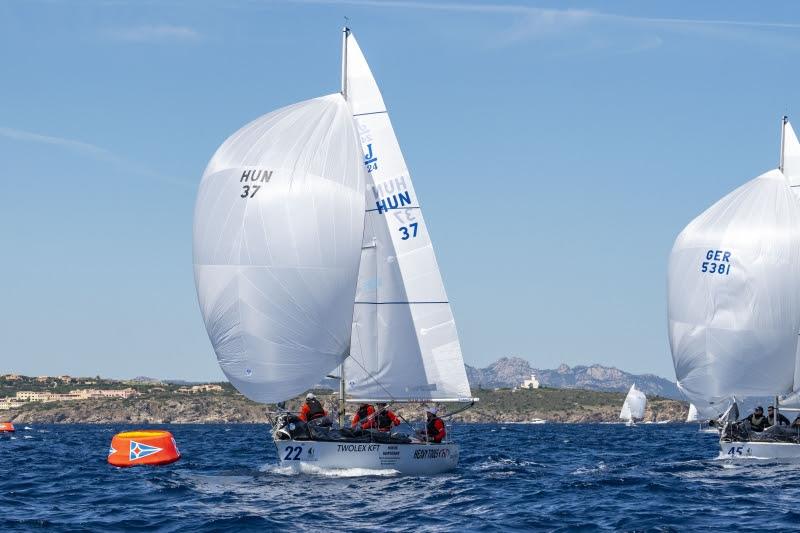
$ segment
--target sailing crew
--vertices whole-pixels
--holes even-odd
[[[374,424],[374,418],[375,408],[370,404],[365,403],[360,405],[351,422],[351,429],[359,429],[365,430],[373,428]]]
[[[777,418],[778,425],[783,426],[790,426],[790,421],[784,415],[779,412]],[[775,417],[774,408],[771,404],[768,408],[768,419],[769,425],[775,425]]]
[[[427,420],[426,429],[422,432],[420,432],[425,441],[430,442],[439,443],[446,437],[446,431],[444,422],[437,416],[437,410],[435,407],[426,408],[426,416]]]
[[[760,432],[764,430],[771,425],[768,420],[764,415],[762,406],[757,406],[753,413],[743,419],[742,421],[749,421],[752,431]]]
[[[382,432],[389,432],[393,426],[398,426],[400,423],[400,419],[392,411],[387,408],[387,404],[384,402],[377,403],[378,411],[376,417],[377,429]]]
[[[302,421],[310,422],[327,416],[327,413],[319,401],[314,394],[309,392],[306,396],[305,403],[302,405],[298,416]]]

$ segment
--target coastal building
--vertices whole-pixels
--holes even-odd
[[[520,388],[537,389],[540,387],[540,383],[533,372],[530,379],[524,380]]]
[[[103,390],[95,389],[81,389],[62,394],[45,391],[18,391],[13,398],[0,398],[0,401],[23,403],[28,402],[50,402],[71,401],[91,399],[114,398],[121,398],[125,399],[138,394],[133,388],[122,389]]]
[[[23,402],[19,402],[12,398],[0,398],[0,410],[6,410],[10,409],[17,408],[23,405]]]

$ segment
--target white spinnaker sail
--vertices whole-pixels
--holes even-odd
[[[731,397],[770,395],[792,391],[793,386],[798,325],[800,321],[800,207],[783,174],[775,169],[752,180],[728,194],[691,222],[676,239],[669,260],[668,285],[669,336],[678,385],[691,400],[716,403]]]
[[[646,397],[644,393],[636,388],[635,384],[632,384],[623,404],[619,417],[624,420],[640,420],[644,418],[646,403]]]
[[[360,144],[348,106],[340,93],[299,103],[270,113],[243,127],[224,142],[208,164],[199,189],[194,216],[194,265],[196,286],[203,318],[220,366],[233,385],[250,399],[266,403],[283,401],[313,386],[346,357],[350,339],[352,314],[363,230],[364,190],[365,177]]]
[[[365,231],[354,315],[350,357],[344,365],[349,396],[359,398],[406,400],[463,400],[471,397],[455,324],[430,239],[408,171],[380,92],[354,36],[346,36],[346,93],[361,140],[367,177]]]

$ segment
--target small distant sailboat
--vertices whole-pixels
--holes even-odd
[[[635,384],[632,385],[628,392],[620,412],[619,418],[626,421],[626,426],[634,426],[637,420],[641,421],[644,418],[646,406],[646,395],[641,391],[636,388]]]
[[[687,417],[686,421],[687,423],[696,422],[699,420],[698,415],[698,411],[696,407],[693,403],[690,403]]]
[[[798,351],[798,333],[800,329],[800,179],[800,144],[785,116],[781,130],[781,154],[779,168],[762,174],[725,196],[692,221],[677,237],[670,256],[668,274],[669,337],[678,386],[693,403],[708,405],[719,413],[724,405],[734,402],[720,419],[724,427],[720,441],[721,453],[730,457],[748,456],[769,458],[800,457],[800,445],[776,426],[760,433],[749,431],[749,424],[736,423],[738,412],[734,397],[774,396],[776,411],[781,406],[777,395],[790,395],[800,390],[800,359]]]
[[[197,293],[206,328],[221,367],[232,384],[248,398],[263,403],[280,403],[309,389],[332,373],[339,381],[339,427],[344,423],[345,401],[364,403],[473,403],[455,324],[422,212],[378,86],[350,29],[343,29],[342,92],[294,104],[258,118],[228,138],[209,161],[199,189],[194,216],[194,265]],[[281,464],[298,467],[392,469],[411,474],[431,474],[455,468],[459,458],[459,446],[450,440],[436,443],[405,435],[369,433],[356,437],[324,428],[300,434],[288,412],[273,420],[273,438]]]

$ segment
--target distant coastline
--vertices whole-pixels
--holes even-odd
[[[164,382],[150,379],[116,380],[63,376],[53,377],[47,376],[31,377],[12,375],[0,376],[0,398],[16,398],[21,391],[28,398],[53,398],[53,401],[28,400],[10,408],[0,409],[0,420],[21,423],[115,423],[138,424],[182,423],[268,423],[268,407],[248,400],[228,383],[189,384]],[[455,421],[482,423],[525,423],[538,419],[559,423],[584,423],[619,422],[618,416],[625,393],[574,389],[545,388],[535,389],[474,389],[473,395],[482,399],[472,407],[454,416]],[[684,421],[688,412],[688,403],[660,397],[650,397],[645,420],[655,422]],[[413,404],[397,404],[394,409],[409,420],[421,418],[423,406]],[[318,394],[329,406],[333,406],[332,392],[319,389]],[[287,403],[287,409],[297,410],[301,402],[299,397]],[[352,412],[356,406],[350,405],[347,411]]]

